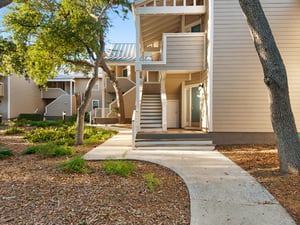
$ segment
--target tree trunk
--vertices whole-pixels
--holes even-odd
[[[84,126],[85,120],[84,122],[85,116],[85,114],[91,101],[92,95],[92,89],[96,82],[98,78],[98,71],[96,76],[96,72],[94,76],[94,77],[90,79],[87,85],[87,87],[84,94],[83,100],[80,106],[78,107],[77,112],[77,122],[75,140],[75,145],[82,145],[84,140]]]
[[[12,3],[14,1],[12,0],[0,0],[0,8],[2,8]]]
[[[286,69],[276,44],[271,30],[259,0],[239,0],[240,5],[246,17],[254,42],[254,44],[264,71],[264,81],[269,90],[271,103],[270,107],[271,109],[271,119],[273,128],[276,138],[280,164],[280,171],[284,173],[290,173],[299,174],[300,168],[300,145],[294,118],[292,111],[290,102],[288,85]]]
[[[106,63],[104,60],[102,60],[101,65],[101,66],[103,70],[109,77],[109,78],[112,82],[112,84],[114,88],[116,95],[118,108],[119,110],[118,115],[119,123],[123,124],[126,123],[125,116],[125,111],[123,95],[122,91],[118,84],[118,80],[116,78],[111,72]]]

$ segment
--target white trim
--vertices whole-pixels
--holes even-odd
[[[154,6],[150,6],[148,7],[140,7],[135,10],[136,15],[145,14],[185,14],[192,15],[205,14],[206,10],[205,6],[166,6],[158,7]]]
[[[11,111],[11,107],[10,109],[11,105],[11,101],[10,103],[11,99],[11,95],[10,97],[11,93],[11,88],[10,83],[11,85],[10,76],[7,76],[7,96],[8,94],[7,99],[7,119],[10,119]]]
[[[100,100],[98,99],[92,99],[92,110],[95,109],[94,106],[94,102],[97,102],[97,106],[99,106],[95,108],[100,108]]]
[[[73,92],[72,94],[73,91],[72,88],[73,90],[72,83],[73,83],[71,80],[69,86],[70,84],[70,115],[72,115],[72,107],[73,109],[72,105],[73,103],[72,98],[73,94],[72,96]]]
[[[214,36],[214,0],[209,0],[209,8],[208,33],[208,43],[209,41],[208,52],[207,56],[208,58],[208,97],[208,131],[211,132],[213,131],[213,56]]]

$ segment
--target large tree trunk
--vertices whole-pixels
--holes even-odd
[[[300,168],[300,145],[294,118],[291,107],[289,95],[287,76],[285,67],[279,51],[277,47],[271,30],[261,5],[259,0],[239,0],[242,9],[245,15],[251,32],[253,37],[255,47],[264,71],[264,81],[270,92],[271,108],[271,119],[274,132],[276,137],[280,163],[280,171],[286,173],[294,173],[299,174]]]
[[[91,101],[92,95],[92,89],[96,82],[98,78],[98,72],[95,72],[95,73],[94,77],[90,79],[87,85],[87,87],[85,91],[83,100],[81,105],[78,107],[77,112],[77,122],[75,140],[75,145],[82,145],[84,140],[84,126],[85,120],[84,122],[85,116],[85,114]]]
[[[111,81],[115,91],[116,95],[118,108],[119,110],[118,115],[119,123],[126,123],[125,116],[125,111],[123,95],[121,88],[119,86],[118,81],[114,75],[112,74],[105,61],[103,59],[102,62],[100,64],[103,70],[108,76],[110,80]]]
[[[0,0],[0,8],[2,8],[12,3],[14,1],[12,0]]]

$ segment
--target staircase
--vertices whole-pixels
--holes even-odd
[[[142,102],[141,107],[141,119],[140,123],[141,131],[161,131],[162,129],[162,112],[161,99],[160,94],[143,94]]]
[[[135,148],[139,150],[175,150],[198,151],[211,151],[215,149],[215,145],[213,144],[211,139],[208,134],[196,133],[163,133],[155,132],[157,133],[149,132],[139,132],[136,137],[135,144]]]

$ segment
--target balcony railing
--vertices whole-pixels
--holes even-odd
[[[42,89],[41,94],[43,99],[54,99],[59,97],[59,96],[68,94],[67,92],[60,88],[50,88],[46,89]]]
[[[198,33],[163,33],[163,42],[160,57],[149,57],[149,51],[147,57],[144,57],[144,61],[141,62],[142,68],[144,70],[154,71],[157,70],[206,70],[206,34],[202,32]],[[159,61],[152,61],[157,60]]]

